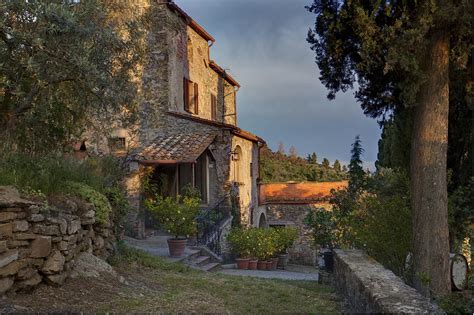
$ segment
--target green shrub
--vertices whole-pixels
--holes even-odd
[[[278,251],[277,238],[278,238],[277,233],[275,229],[263,228],[254,228],[250,230],[250,236],[254,241],[252,249],[253,256],[261,260],[267,260],[275,256]]]
[[[336,223],[334,219],[334,212],[323,210],[316,211],[312,210],[308,211],[307,215],[305,219],[305,224],[311,227],[312,231],[312,236],[314,244],[326,248],[330,248],[334,247],[336,235],[335,231],[336,229]]]
[[[411,218],[408,177],[405,173],[384,169],[367,179],[367,186],[365,190],[357,193],[352,193],[346,190],[334,192],[331,200],[333,207],[332,211],[309,211],[305,222],[311,227],[313,239],[316,245],[321,246],[364,249],[371,256],[398,275],[408,279],[410,275],[406,269],[405,261],[411,247]]]
[[[233,228],[228,235],[227,238],[233,252],[241,258],[250,258],[252,255],[252,245],[253,241],[249,232],[249,229]]]
[[[123,169],[119,160],[113,157],[91,158],[81,161],[55,154],[43,156],[32,156],[24,154],[8,154],[0,151],[0,185],[12,185],[21,190],[40,191],[46,195],[50,195],[60,193],[69,193],[67,183],[72,182],[83,183],[104,194],[108,188],[119,185],[124,175]]]
[[[91,203],[95,206],[95,218],[97,223],[104,224],[108,222],[110,214],[112,213],[112,208],[106,196],[83,183],[70,182],[66,184],[69,188],[71,193],[76,195],[81,198]]]
[[[278,253],[286,253],[287,250],[292,247],[294,243],[298,236],[298,232],[297,228],[291,227],[284,227],[286,228],[281,228],[275,229],[276,234],[275,235],[275,241],[276,243],[275,248]]]
[[[112,207],[112,220],[114,227],[114,232],[117,237],[119,237],[126,223],[127,215],[130,212],[131,208],[129,204],[128,200],[122,188],[118,186],[112,186],[114,187],[107,188],[105,194]]]
[[[185,196],[178,195],[176,198],[172,197],[168,197],[156,196],[154,199],[150,198],[145,201],[145,205],[153,217],[164,226],[167,231],[177,238],[180,236],[184,236],[189,237],[197,232],[197,224],[196,219],[199,213],[201,199],[193,195],[183,195]]]

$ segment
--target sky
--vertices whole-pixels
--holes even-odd
[[[308,30],[314,23],[314,15],[306,11],[305,6],[310,4],[311,0],[176,0],[174,1],[210,33],[217,40],[211,49],[211,58],[230,73],[242,86],[237,96],[238,126],[263,138],[274,151],[281,140],[287,149],[292,145],[297,149],[298,154],[305,157],[308,153],[317,152],[319,162],[326,156],[332,163],[336,158],[345,163],[350,160],[350,146],[356,135],[360,135],[365,151],[363,158],[366,167],[373,169],[377,154],[377,143],[381,132],[376,120],[365,117],[353,96],[354,90],[338,94],[335,100],[330,101],[326,98],[327,90],[319,81],[319,71],[314,60],[314,55],[306,41]]]

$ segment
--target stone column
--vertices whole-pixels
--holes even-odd
[[[126,189],[127,196],[131,209],[130,213],[128,214],[127,225],[126,233],[130,236],[140,239],[145,238],[145,225],[144,218],[143,209],[141,209],[141,178],[142,172],[141,168],[137,162],[129,162],[129,172],[124,180]]]

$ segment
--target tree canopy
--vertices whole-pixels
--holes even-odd
[[[425,293],[445,294],[450,291],[448,254],[449,250],[447,211],[447,184],[448,129],[449,109],[453,109],[453,90],[460,89],[472,97],[472,80],[461,81],[452,90],[453,73],[466,71],[472,47],[473,2],[468,0],[404,1],[365,1],[315,0],[308,10],[316,15],[315,27],[309,31],[308,40],[316,56],[316,62],[320,71],[320,81],[329,89],[328,99],[334,99],[337,92],[356,88],[355,96],[367,116],[380,119],[382,124],[387,122],[380,148],[379,164],[397,164],[407,169],[406,158],[410,157],[411,200],[413,225],[414,281],[416,287]],[[410,153],[397,150],[396,145],[410,144]],[[405,128],[409,129],[408,133],[393,132]],[[434,194],[438,198],[430,198]]]
[[[0,5],[0,115],[1,137],[13,141],[20,149],[30,152],[43,151],[64,146],[69,140],[83,131],[86,126],[104,127],[110,124],[94,124],[95,121],[111,121],[119,115],[125,121],[133,119],[136,100],[137,85],[133,78],[133,70],[142,53],[140,42],[142,36],[137,20],[131,19],[124,24],[110,18],[115,10],[121,10],[120,5],[113,5],[108,1],[90,0],[78,2],[66,1],[3,1]]]

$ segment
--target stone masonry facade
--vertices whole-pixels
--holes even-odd
[[[8,292],[31,289],[43,282],[53,285],[61,285],[74,269],[76,257],[83,252],[88,252],[105,259],[113,252],[115,239],[110,224],[103,225],[95,223],[95,210],[93,205],[79,200],[66,200],[61,208],[54,211],[42,204],[21,198],[17,190],[12,187],[0,187],[0,295]]]
[[[209,155],[207,174],[207,201],[203,208],[208,209],[223,201],[231,208],[229,195],[231,188],[237,186],[239,194],[238,203],[242,223],[248,226],[251,222],[253,208],[258,204],[257,182],[259,174],[259,148],[265,141],[237,127],[237,114],[236,95],[240,86],[231,75],[211,59],[211,49],[214,39],[195,21],[174,3],[167,0],[137,0],[130,4],[133,8],[140,7],[139,13],[146,17],[146,54],[137,71],[137,79],[140,83],[139,96],[139,122],[132,126],[117,126],[107,135],[89,136],[86,143],[87,150],[94,154],[118,154],[128,159],[130,172],[128,177],[125,181],[130,201],[135,210],[130,216],[132,235],[139,238],[144,238],[145,227],[143,210],[141,206],[142,193],[141,180],[146,172],[161,165],[174,163],[183,165],[183,161],[156,161],[156,163],[144,163],[139,159],[134,159],[134,154],[149,147],[157,137],[164,134],[184,134],[203,133],[216,134],[215,140],[203,154]],[[125,146],[119,151],[112,151],[110,144],[110,138],[119,138]]]

